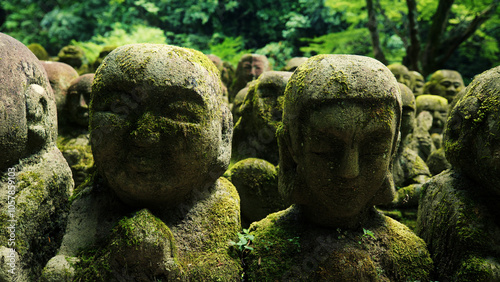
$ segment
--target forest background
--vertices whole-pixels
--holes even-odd
[[[39,43],[46,48],[50,55],[55,56],[62,47],[71,44],[83,47],[89,62],[93,62],[104,46],[143,42],[164,43],[197,49],[207,54],[214,54],[235,65],[243,53],[256,53],[266,55],[277,70],[284,66],[287,60],[296,56],[310,56],[318,54],[356,54],[374,57],[385,63],[401,63],[426,75],[436,70],[445,68],[459,71],[468,83],[475,75],[500,64],[500,13],[499,0],[279,0],[186,0],[182,1],[164,0],[155,1],[139,0],[86,0],[77,2],[64,0],[11,0],[0,3],[0,31],[10,35],[26,44]]]

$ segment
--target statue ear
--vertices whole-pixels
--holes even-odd
[[[226,104],[221,104],[221,120],[222,118],[221,127],[221,143],[219,147],[219,151],[218,158],[219,162],[223,165],[225,170],[229,164],[231,156],[231,147],[233,132],[233,119],[232,114]]]
[[[393,176],[391,172],[392,170],[392,162],[387,172],[384,181],[382,185],[373,198],[370,204],[373,205],[386,205],[391,204],[393,200],[396,195],[395,186]]]
[[[279,151],[278,184],[279,191],[282,196],[287,204],[297,203],[295,195],[297,191],[296,190],[298,178],[297,175],[297,164],[294,159],[292,151],[292,146],[288,129],[284,126],[279,127],[276,133],[279,147]]]
[[[57,130],[55,105],[55,101],[51,93],[47,93],[45,89],[39,85],[35,84],[31,84],[27,90],[26,95],[26,111],[28,127],[28,146],[31,151],[37,151],[46,144],[51,142],[55,142],[55,138]]]

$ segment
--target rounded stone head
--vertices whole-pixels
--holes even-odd
[[[393,74],[396,78],[397,81],[411,88],[412,86],[410,73],[407,67],[401,64],[391,64],[386,67],[393,73]]]
[[[51,86],[56,100],[56,103],[59,119],[64,119],[63,114],[63,110],[66,104],[67,96],[68,89],[72,82],[79,76],[77,72],[74,68],[69,65],[65,63],[48,61],[41,61],[42,66],[44,67],[47,73],[49,80]]]
[[[278,164],[278,149],[275,135],[277,128],[281,121],[283,108],[284,92],[287,84],[292,74],[291,72],[275,71],[264,72],[255,82],[249,84],[248,91],[240,108],[239,107],[241,118],[235,127],[233,145],[233,155],[241,157],[255,157],[262,158],[275,164]],[[249,150],[251,146],[255,154],[239,152]]]
[[[409,72],[411,79],[412,90],[415,96],[421,95],[424,94],[424,90],[425,80],[423,76],[423,75],[416,71],[409,71]]]
[[[89,107],[93,80],[94,80],[94,74],[85,74],[73,80],[73,81],[68,89],[67,99],[66,103],[67,115],[69,121],[74,124],[87,128],[89,120],[88,109],[88,105]]]
[[[72,45],[69,45],[64,47],[59,51],[58,56],[59,62],[62,62],[67,64],[75,68],[79,68],[84,64],[86,60],[84,51],[80,47]]]
[[[0,33],[0,76],[3,80],[0,84],[0,171],[4,171],[20,159],[37,152],[48,144],[55,142],[57,134],[57,121],[55,100],[45,71],[40,62],[30,50],[19,41],[5,34]]]
[[[447,119],[449,106],[448,105],[448,101],[444,98],[440,96],[436,95],[432,95],[424,94],[426,95],[421,95],[416,98],[417,115],[424,111],[428,112],[433,116],[432,126],[429,131],[431,133],[442,133]]]
[[[232,132],[232,118],[226,105],[222,103],[222,85],[218,71],[210,60],[198,51],[173,46],[158,44],[133,44],[119,47],[107,56],[97,71],[93,82],[90,115],[91,144],[97,169],[121,200],[130,205],[146,207],[164,207],[175,206],[184,201],[186,196],[194,189],[205,190],[211,187],[228,166],[231,152],[230,147]]]
[[[298,66],[305,62],[308,58],[306,57],[296,57],[289,59],[286,65],[282,70],[285,71],[293,72]]]
[[[411,89],[407,86],[401,83],[399,83],[401,93],[402,101],[402,105],[401,132],[401,138],[403,141],[405,137],[412,132],[415,124],[416,106],[415,97]]]
[[[448,103],[451,103],[459,91],[460,92],[464,87],[464,83],[461,75],[457,71],[444,69],[436,71],[432,74],[429,80],[425,85],[424,89],[424,93],[442,96],[448,100]]]
[[[271,70],[269,62],[266,56],[262,55],[252,54],[246,54],[239,60],[236,72],[237,79],[243,80],[247,82],[252,80],[258,78],[263,72]]]
[[[402,108],[401,96],[398,83],[390,70],[378,61],[368,57],[349,55],[319,55],[309,59],[296,69],[286,87],[283,118],[283,126],[279,128],[277,134],[280,147],[280,171],[279,188],[284,197],[289,201],[303,206],[310,221],[323,226],[339,226],[357,224],[364,213],[374,205],[390,203],[394,196],[394,187],[390,164],[396,151]]]
[[[461,171],[481,185],[474,186],[477,188],[486,190],[480,192],[500,196],[500,67],[496,67],[476,76],[469,86],[465,90],[465,94],[451,111],[444,136],[445,155],[453,167]]]

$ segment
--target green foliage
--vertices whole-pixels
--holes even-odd
[[[287,62],[293,55],[293,47],[289,45],[288,41],[281,41],[279,42],[272,42],[268,44],[262,48],[255,51],[256,55],[257,54],[265,55],[269,60],[274,70],[278,70],[285,66]]]
[[[238,233],[238,237],[239,241],[238,242],[230,241],[230,245],[235,246],[238,248],[241,257],[246,252],[254,250],[253,248],[249,246],[254,239],[254,236],[250,234],[248,229],[243,229],[242,232]]]
[[[217,44],[213,43],[214,39],[209,45],[209,51],[205,52],[216,55],[222,59],[229,62],[233,65],[237,65],[238,62],[241,56],[248,53],[252,53],[252,50],[243,49],[244,45],[243,38],[240,36],[235,38],[233,37],[227,37],[223,38],[223,41]],[[214,36],[219,36],[218,34]]]
[[[307,56],[319,54],[347,54],[370,55],[371,51],[371,42],[366,40],[370,35],[368,29],[364,28],[348,30],[342,32],[332,33],[311,39],[306,38],[302,39],[309,44],[306,46],[299,49]]]
[[[116,23],[113,28],[114,29],[103,36],[99,35],[94,36],[90,41],[85,42],[71,41],[71,44],[79,47],[83,49],[87,58],[92,62],[96,59],[104,46],[119,46],[127,44],[140,43],[152,43],[163,44],[167,43],[167,39],[162,30],[155,28],[142,25],[134,25],[128,33],[120,23]]]

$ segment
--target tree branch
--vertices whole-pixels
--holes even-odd
[[[428,39],[426,45],[425,51],[422,58],[422,62],[423,74],[424,76],[430,73],[434,68],[435,64],[434,60],[436,52],[439,46],[448,21],[448,17],[454,0],[440,0],[437,8],[435,13],[432,17],[432,24],[429,30]]]
[[[374,8],[373,1],[371,0],[366,0],[367,5],[368,17],[368,21],[367,26],[370,32],[372,43],[373,51],[375,59],[379,60],[381,62],[386,65],[388,63],[386,59],[382,49],[380,45],[379,33],[378,32],[376,16]]]
[[[404,59],[403,63],[412,70],[416,71],[421,72],[421,68],[419,64],[420,52],[420,40],[419,33],[418,20],[417,22],[418,16],[417,5],[416,0],[407,0],[408,14],[408,25],[410,39],[410,43],[406,50],[406,56]]]
[[[455,35],[448,38],[441,43],[441,49],[444,53],[436,58],[437,64],[440,65],[447,61],[451,56],[456,49],[465,41],[475,33],[477,29],[493,15],[497,8],[499,4],[500,0],[494,0],[489,6],[478,14],[465,28],[462,26],[458,26],[449,33],[453,34]]]
[[[385,11],[381,6],[379,1],[377,0],[375,0],[376,6],[380,13],[383,17],[384,19],[384,23],[390,27],[393,31],[394,33],[400,37],[403,42],[405,48],[409,47],[408,46],[408,41],[406,37],[394,24],[387,16],[385,13]]]

